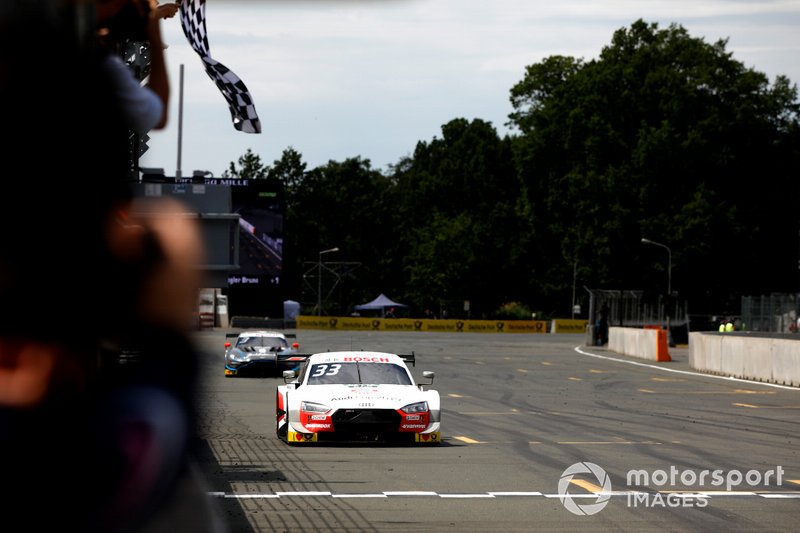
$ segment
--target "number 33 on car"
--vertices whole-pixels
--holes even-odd
[[[277,386],[276,405],[276,430],[278,438],[290,444],[325,442],[383,442],[440,444],[441,409],[439,392],[416,383],[406,363],[415,364],[415,356],[363,351],[338,351],[308,355],[298,370],[283,371],[284,384]],[[423,372],[423,377],[433,382],[434,372]]]

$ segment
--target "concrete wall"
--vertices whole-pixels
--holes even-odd
[[[689,365],[699,371],[715,374],[792,386],[800,386],[800,339],[760,337],[727,333],[692,332],[689,338]]]
[[[616,327],[609,327],[608,349],[622,354],[654,361],[670,361],[671,359],[668,353],[666,331],[657,329],[651,329]]]
[[[689,366],[698,371],[738,378],[800,387],[800,336],[789,336],[779,337],[755,334],[744,332],[738,333],[692,332],[689,336]],[[618,353],[653,361],[670,361],[664,330],[616,327],[610,327],[607,349]]]

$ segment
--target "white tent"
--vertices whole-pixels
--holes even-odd
[[[386,310],[389,308],[404,308],[408,307],[407,305],[393,301],[382,293],[378,297],[371,301],[363,304],[354,306],[355,311],[370,310],[376,310],[380,311],[381,316],[385,316]]]

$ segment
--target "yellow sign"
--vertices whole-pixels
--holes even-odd
[[[553,321],[553,333],[585,333],[588,321],[584,319],[557,319]]]
[[[372,331],[418,332],[488,333],[525,333],[532,334],[547,333],[547,322],[530,320],[469,320],[447,319],[443,320],[427,319],[396,319],[357,317],[330,317],[298,316],[296,321],[298,329],[349,330]]]

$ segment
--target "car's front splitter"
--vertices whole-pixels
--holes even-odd
[[[278,374],[276,363],[273,359],[272,361],[254,361],[240,364],[236,366],[228,365],[225,366],[225,376],[242,376],[265,375],[270,375],[277,376]]]

